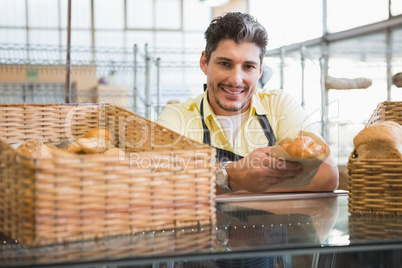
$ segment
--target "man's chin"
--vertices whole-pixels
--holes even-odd
[[[221,108],[226,111],[229,112],[239,112],[241,111],[243,107],[242,107],[238,105],[222,105]]]

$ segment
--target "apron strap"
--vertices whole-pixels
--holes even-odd
[[[211,145],[210,134],[210,132],[205,123],[204,117],[203,106],[203,98],[200,105],[200,112],[202,123],[203,128],[204,132],[203,137],[203,143],[210,145]]]
[[[269,142],[269,145],[272,146],[276,144],[276,139],[272,128],[267,117],[264,115],[256,114],[261,126],[263,130],[265,135]]]
[[[237,161],[243,158],[243,156],[239,155],[227,150],[219,148],[214,147],[216,150],[216,158],[218,162],[233,161]],[[203,143],[207,144],[211,147],[210,132],[205,123],[203,109],[203,99],[202,99],[200,107],[200,113],[204,132],[203,139]]]

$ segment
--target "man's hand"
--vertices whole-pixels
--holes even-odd
[[[275,185],[286,180],[293,179],[302,173],[302,169],[300,163],[272,157],[269,155],[270,147],[266,147],[257,149],[242,159],[236,162],[229,163],[226,169],[229,176],[229,186],[234,191],[245,190],[254,193],[261,193],[265,192],[270,188]]]

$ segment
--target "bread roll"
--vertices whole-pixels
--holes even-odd
[[[282,146],[288,153],[291,157],[296,158],[319,158],[326,154],[325,148],[318,144],[316,144],[313,138],[308,136],[301,135],[293,139],[287,138],[277,144]]]
[[[38,140],[30,140],[32,141],[27,141],[18,146],[16,150],[17,152],[18,153],[28,158],[51,158],[53,155],[51,149],[46,145],[42,142]]]
[[[365,89],[371,86],[372,85],[372,81],[370,79],[366,78],[356,78],[352,79],[346,78],[337,78],[329,76],[327,76],[325,81],[325,85],[326,89],[335,89],[339,90],[352,89]]]
[[[400,72],[396,74],[392,77],[392,81],[395,86],[399,88],[401,88],[402,86],[402,72]]]
[[[402,126],[395,122],[391,121],[383,121],[370,126],[366,127],[356,135],[353,141],[356,151],[358,159],[401,159],[402,145]]]
[[[115,147],[113,148],[111,148],[105,151],[103,154],[108,155],[117,155],[121,156],[119,155],[123,156],[125,155],[125,151],[119,148]]]
[[[62,142],[55,147],[66,150],[70,152],[76,153],[80,153],[81,151],[81,147],[75,142],[68,141],[64,141]]]
[[[108,130],[104,129],[94,129],[89,131],[84,135],[83,139],[84,138],[98,138],[102,140],[106,140],[111,142],[113,146],[117,146],[116,140],[113,134],[111,134]]]
[[[50,149],[53,157],[76,157],[77,155],[76,153],[63,149],[51,146],[48,146]]]
[[[77,144],[81,147],[83,152],[89,154],[102,153],[109,149],[114,147],[112,143],[108,140],[102,139],[97,137],[94,137],[90,138],[83,138],[77,139]]]

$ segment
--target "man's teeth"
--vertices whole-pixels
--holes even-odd
[[[243,91],[238,92],[234,92],[229,90],[225,88],[223,88],[224,91],[231,94],[235,94],[236,95],[241,93]]]

